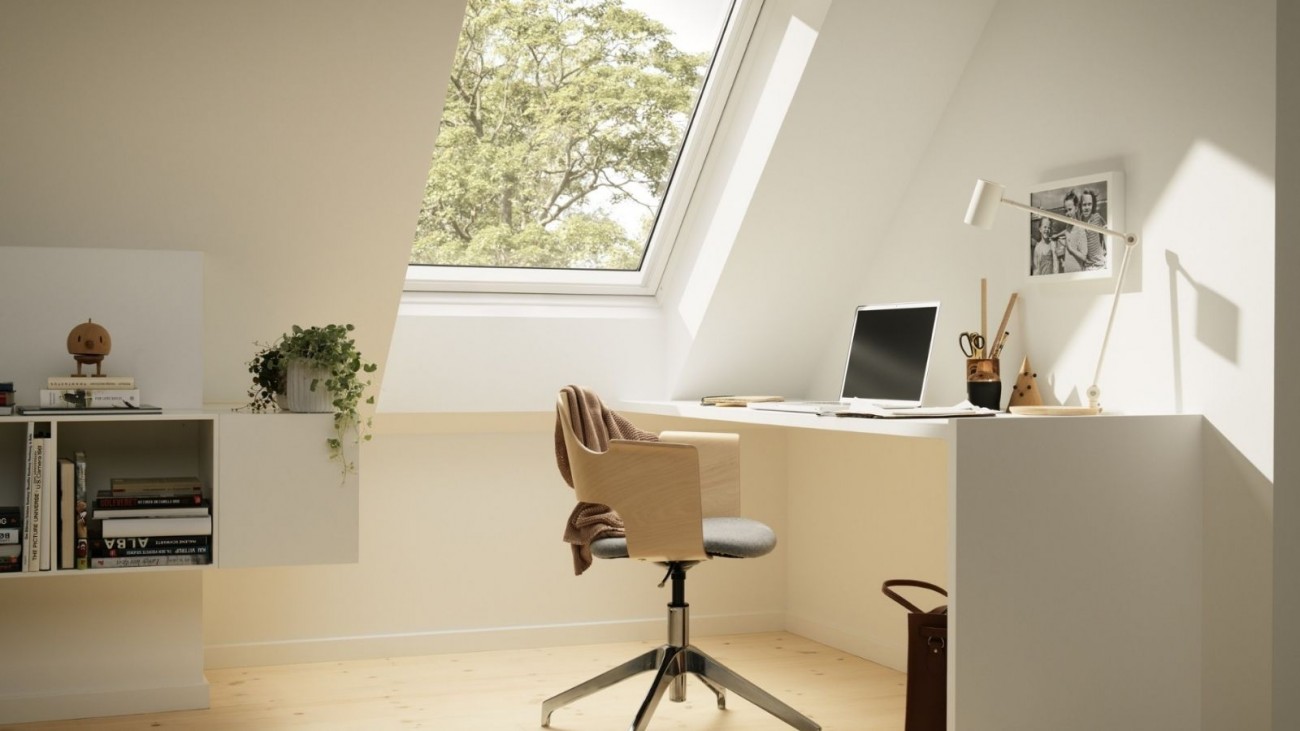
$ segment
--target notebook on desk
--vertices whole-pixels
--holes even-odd
[[[747,406],[752,409],[828,415],[861,411],[863,416],[890,416],[895,412],[918,416],[927,376],[937,321],[939,302],[860,306],[856,308],[840,396],[837,401],[791,401],[752,403]],[[942,409],[946,413],[924,414],[929,417],[945,415],[952,409]]]

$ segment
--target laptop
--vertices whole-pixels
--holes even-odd
[[[829,415],[864,410],[882,412],[874,415],[887,415],[891,412],[919,409],[924,392],[937,322],[939,302],[862,305],[856,309],[839,401],[790,401],[751,403],[747,407],[752,409]]]

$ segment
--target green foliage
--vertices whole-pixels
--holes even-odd
[[[375,372],[376,364],[364,362],[350,335],[355,326],[330,324],[305,328],[295,325],[274,344],[262,347],[247,365],[254,382],[248,391],[249,401],[247,408],[256,413],[279,410],[275,397],[285,392],[288,363],[296,359],[305,360],[310,367],[322,369],[326,374],[324,380],[314,379],[310,386],[312,391],[322,388],[332,396],[335,436],[327,440],[331,458],[342,459],[345,474],[355,467],[343,458],[343,439],[348,432],[355,429],[358,439],[369,440],[370,419],[362,423],[358,410],[363,398],[366,404],[374,404],[373,396],[365,397],[365,390],[371,383],[360,374]]]
[[[249,402],[247,408],[256,413],[277,410],[276,395],[285,393],[286,385],[286,365],[283,355],[277,346],[265,346],[254,355],[247,365],[254,384],[248,389]]]
[[[615,0],[469,0],[465,23],[455,59],[412,252],[412,263],[508,267],[638,269],[646,241],[632,238],[597,202],[636,202],[645,208],[648,223],[672,171],[708,56],[682,53],[669,40],[668,28]]]

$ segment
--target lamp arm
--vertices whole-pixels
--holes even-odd
[[[1007,205],[1100,234],[1121,239],[1125,245],[1117,277],[1109,315],[1092,381],[1086,393],[1089,405],[1095,412],[1100,412],[1100,375],[1114,322],[1131,251],[1136,245],[1138,241],[1136,234],[1119,232],[1052,212],[1007,199],[1002,197],[1001,202]]]
[[[1112,230],[1083,221],[1070,218],[1064,215],[1020,203],[1003,197],[1000,201],[1004,204],[1061,222],[1069,224],[1093,232],[1122,239],[1129,246],[1135,245],[1137,241],[1136,235]]]
[[[1126,272],[1130,254],[1137,242],[1136,235],[1128,234],[1125,239],[1125,247],[1118,274],[1107,324],[1104,334],[1092,382],[1086,393],[1090,407],[1100,411],[1100,389],[1098,385],[1102,367],[1117,310],[1122,286]]]

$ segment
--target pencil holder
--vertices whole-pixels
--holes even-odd
[[[975,406],[996,410],[1000,409],[1001,395],[1000,364],[999,359],[983,358],[968,358],[966,362],[967,388],[968,400]]]

